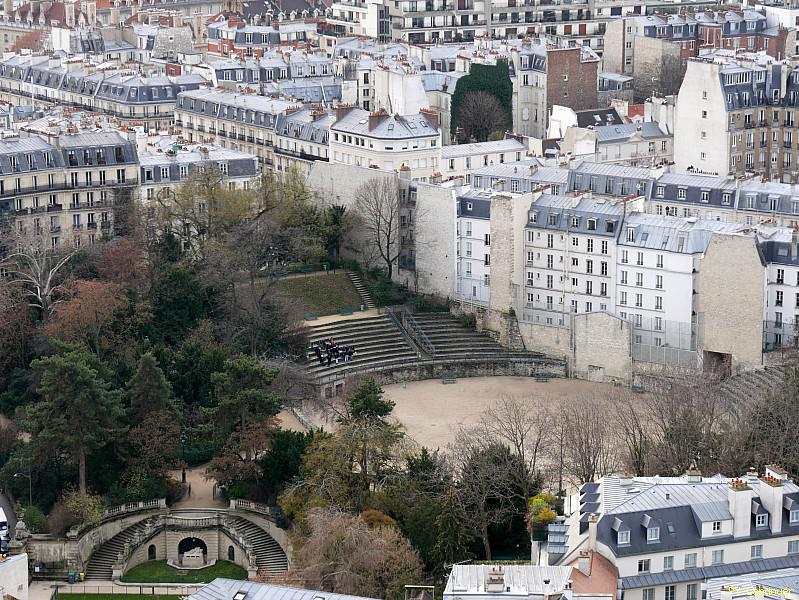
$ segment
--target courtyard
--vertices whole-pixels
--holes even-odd
[[[607,384],[571,379],[551,379],[547,382],[537,382],[527,377],[478,377],[458,379],[456,383],[444,385],[439,379],[384,386],[385,396],[396,403],[393,414],[409,436],[421,445],[431,449],[445,449],[453,440],[459,428],[473,426],[479,421],[483,412],[490,408],[503,396],[512,396],[540,406],[555,408],[574,400],[589,401],[593,398],[605,398],[624,393],[625,389]]]

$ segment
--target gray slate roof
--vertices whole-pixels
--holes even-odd
[[[232,600],[237,593],[245,592],[244,600],[363,600],[362,597],[310,590],[291,588],[245,581],[217,578],[187,598],[191,600]]]

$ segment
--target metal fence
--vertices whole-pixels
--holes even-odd
[[[68,596],[74,594],[108,594],[119,595],[174,596],[184,597],[192,594],[204,586],[206,584],[191,584],[181,585],[159,584],[121,585],[110,582],[82,582],[73,584],[54,584],[51,600],[57,600],[60,596],[68,600]]]

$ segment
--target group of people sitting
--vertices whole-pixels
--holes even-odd
[[[337,365],[341,359],[345,363],[350,362],[356,351],[354,346],[339,346],[333,339],[329,338],[325,340],[316,342],[312,346],[313,351],[319,361],[320,365],[324,366],[325,364],[329,367],[334,361]]]

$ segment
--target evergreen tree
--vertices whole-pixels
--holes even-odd
[[[450,489],[440,500],[438,513],[435,520],[436,539],[433,551],[438,563],[443,568],[470,557],[469,547],[473,540],[471,533],[464,525],[466,518],[466,513],[455,489]]]
[[[395,405],[394,401],[383,399],[383,390],[373,377],[363,377],[359,382],[357,387],[353,394],[349,399],[349,412],[352,419],[376,419],[381,420],[390,415]]]
[[[252,357],[243,355],[226,361],[224,372],[213,374],[214,393],[218,403],[215,411],[217,430],[227,437],[237,427],[243,432],[251,421],[263,421],[278,414],[281,406],[280,400],[268,390],[278,370],[266,367]]]
[[[121,428],[120,424],[123,414],[119,390],[113,390],[102,374],[102,366],[93,354],[77,347],[61,344],[57,354],[35,360],[31,366],[42,374],[38,390],[41,400],[32,406],[28,414],[27,429],[36,448],[41,455],[59,452],[68,454],[79,466],[79,490],[84,498],[87,494],[87,476],[86,457],[117,436]]]
[[[132,425],[138,425],[150,414],[161,412],[175,412],[171,397],[171,387],[153,354],[149,352],[142,355],[139,361],[137,370],[128,383],[127,395],[129,420]]]

